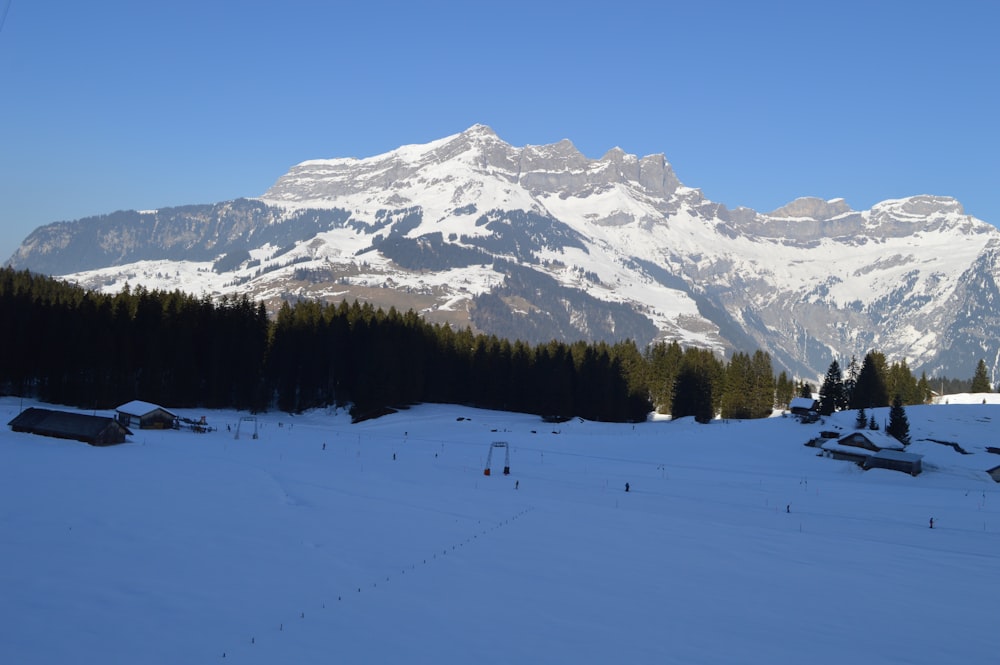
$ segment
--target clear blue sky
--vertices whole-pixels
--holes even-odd
[[[570,139],[587,157],[598,158],[615,145],[636,154],[664,153],[685,185],[701,188],[713,201],[769,211],[799,196],[843,197],[857,210],[885,199],[925,193],[955,196],[971,214],[1000,225],[1000,38],[1000,2],[957,0],[945,2],[662,1],[658,2],[387,2],[158,0],[0,0],[6,18],[0,33],[0,263],[38,226],[116,210],[214,202],[261,194],[291,166],[306,159],[372,155],[409,143],[423,143],[484,122],[514,146]]]

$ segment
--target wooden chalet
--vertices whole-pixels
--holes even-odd
[[[809,423],[816,422],[819,418],[819,405],[816,399],[803,397],[794,397],[789,404],[789,410],[793,416],[797,417],[804,423]]]
[[[116,410],[116,417],[119,422],[126,427],[137,427],[141,429],[170,429],[175,427],[179,416],[158,405],[138,400],[134,400],[120,406]]]
[[[113,418],[39,408],[30,406],[7,424],[16,432],[30,433],[44,436],[81,441],[96,446],[103,446],[124,443],[127,436],[133,434],[129,429]]]
[[[865,469],[882,468],[904,472],[914,476],[922,472],[922,455],[905,452],[905,447],[900,441],[880,430],[857,430],[838,439],[825,441],[820,444],[824,455],[836,459],[854,462]]]

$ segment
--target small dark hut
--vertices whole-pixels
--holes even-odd
[[[131,431],[113,418],[30,407],[13,419],[7,424],[16,432],[30,433],[44,436],[81,441],[96,446],[103,446],[124,443],[127,435],[132,435]]]

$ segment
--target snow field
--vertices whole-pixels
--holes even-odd
[[[912,434],[931,468],[917,478],[819,457],[803,443],[817,432],[786,417],[752,422],[605,424],[575,420],[553,425],[531,416],[429,404],[352,426],[344,413],[259,414],[259,439],[233,439],[237,412],[182,412],[220,428],[207,434],[137,430],[128,445],[103,448],[0,430],[0,561],[0,662],[59,663],[98,658],[107,663],[405,662],[409,663],[610,662],[707,663],[996,662],[995,591],[1000,585],[1000,493],[982,469],[993,458],[974,446],[968,456],[922,438],[987,442],[996,404],[908,408]],[[493,440],[509,442],[512,474],[504,477],[496,451],[489,478],[482,471]],[[8,422],[21,408],[18,400],[0,397],[0,413]],[[838,414],[823,427],[849,423],[854,414]]]

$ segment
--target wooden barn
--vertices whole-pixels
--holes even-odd
[[[794,397],[789,404],[789,410],[793,416],[797,417],[804,423],[811,423],[816,422],[819,418],[819,407],[818,403],[815,399],[803,397]]]
[[[905,472],[915,476],[922,472],[922,455],[905,452],[905,446],[896,439],[879,430],[857,430],[836,440],[829,439],[821,444],[824,454],[835,459],[854,462],[865,469],[881,468]]]
[[[895,450],[881,450],[868,456],[864,464],[864,469],[881,468],[904,472],[914,476],[919,475],[922,470],[922,455]]]
[[[32,407],[25,410],[8,423],[13,431],[65,439],[77,440],[96,446],[103,446],[124,443],[127,435],[132,435],[131,431],[113,418]]]
[[[175,427],[178,416],[158,405],[138,400],[134,400],[120,406],[116,410],[116,417],[119,422],[126,427],[137,427],[141,429],[170,429]]]

